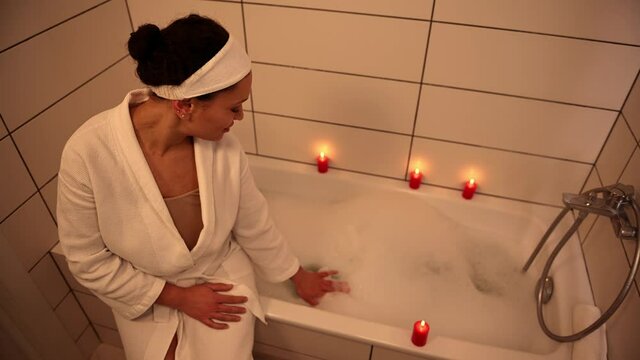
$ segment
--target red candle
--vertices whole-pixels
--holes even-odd
[[[321,152],[317,159],[317,162],[318,172],[322,173],[326,173],[328,171],[328,167],[329,159],[325,154],[324,152]]]
[[[421,173],[419,168],[416,168],[412,173],[411,171],[409,183],[410,188],[414,189],[418,189],[420,186],[422,182],[422,173]]]
[[[412,343],[417,346],[423,346],[426,344],[429,331],[429,325],[423,320],[414,322],[413,332],[411,339]]]
[[[477,188],[477,183],[476,183],[474,178],[471,178],[467,183],[466,181],[462,194],[463,198],[467,199],[471,199],[473,196]]]

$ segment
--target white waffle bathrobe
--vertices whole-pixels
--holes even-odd
[[[269,281],[277,282],[286,280],[297,271],[299,263],[270,219],[265,200],[254,184],[246,158],[238,141],[228,133],[218,142],[196,139],[194,143],[196,164],[204,227],[194,248],[189,251],[174,224],[135,136],[129,112],[129,104],[147,101],[148,90],[136,90],[129,93],[120,105],[93,117],[80,127],[69,140],[63,152],[58,181],[57,216],[60,240],[71,271],[82,285],[86,286],[113,309],[128,359],[162,359],[174,334],[178,333],[179,345],[176,353],[177,359],[239,359],[232,354],[222,354],[216,340],[216,331],[174,309],[154,304],[166,281],[183,287],[205,282],[223,282],[236,285],[228,294],[248,296],[246,307],[258,318],[264,321],[264,315],[258,300],[251,262],[259,274]],[[240,343],[250,351],[253,339],[250,335]]]

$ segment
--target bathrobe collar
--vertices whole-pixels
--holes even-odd
[[[173,221],[137,139],[130,114],[130,105],[141,103],[149,99],[150,92],[147,88],[130,91],[118,108],[117,114],[111,122],[121,153],[127,164],[134,180],[140,191],[144,194],[156,213],[173,237],[182,243],[185,251],[189,252]],[[213,155],[216,144],[210,141],[194,138],[194,148],[197,176],[201,201],[203,227],[196,245],[190,252],[193,258],[197,258],[204,250],[206,242],[203,238],[212,234],[215,226],[215,212],[213,188],[211,183],[213,167]]]

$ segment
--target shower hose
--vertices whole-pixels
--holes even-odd
[[[544,319],[543,310],[543,303],[544,283],[547,278],[553,262],[561,250],[578,228],[588,213],[587,211],[580,211],[576,220],[558,243],[550,255],[545,265],[539,281],[536,296],[538,321],[545,334],[552,339],[561,342],[573,342],[581,339],[596,330],[602,325],[615,313],[626,297],[633,284],[634,279],[640,263],[640,231],[635,231],[636,248],[633,263],[624,284],[616,298],[605,312],[595,321],[590,325],[578,332],[570,335],[559,335],[551,331],[547,326]],[[556,218],[547,231],[529,259],[523,268],[523,272],[527,270],[542,247],[555,228],[569,211],[569,206],[566,206]],[[637,201],[632,196],[630,201],[625,204],[632,207],[635,217],[635,223],[637,227],[640,219],[640,210]],[[595,189],[589,192],[601,190]]]

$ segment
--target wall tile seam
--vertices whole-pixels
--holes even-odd
[[[95,331],[91,325],[91,323],[88,323],[84,330],[82,331],[80,336],[76,342],[77,344],[79,341],[85,334],[89,329],[94,330],[94,335],[96,335],[96,338],[100,339],[99,338],[95,332]]]
[[[30,177],[32,182],[36,189],[36,193],[40,195],[40,199],[44,204],[44,206],[52,220],[54,224],[58,224],[54,215],[46,201],[42,192],[38,186],[38,183],[33,175],[30,168],[20,150],[20,148],[13,137],[13,133],[9,133],[9,137],[19,156],[21,161]],[[4,219],[1,221],[4,222]],[[12,213],[16,211],[14,210]]]
[[[6,220],[18,210],[27,202],[34,196],[40,193],[41,197],[44,202],[46,207],[47,207],[48,209],[49,205],[44,198],[41,193],[42,190],[51,182],[55,179],[57,178],[57,172],[52,178],[47,181],[40,187],[35,187],[38,189],[37,190],[27,197],[27,199],[22,202],[5,217],[2,219],[0,219],[0,224],[4,223],[5,219]],[[54,223],[57,225],[57,221],[53,218]],[[52,216],[52,213],[50,209],[49,211]]]
[[[54,248],[58,245],[59,241],[60,240],[56,240],[54,244],[42,255],[30,269],[28,269],[28,272],[31,272],[39,262],[43,260],[47,255],[51,253]],[[68,283],[67,285],[70,287]],[[58,271],[60,272],[59,268]]]
[[[267,112],[256,110],[255,105],[253,110],[246,112],[251,112],[254,114],[258,114],[281,117],[294,120],[310,122],[333,126],[369,131],[394,135],[428,140],[442,142],[459,145],[498,151],[540,158],[560,161],[586,165],[594,165],[595,163],[581,161],[572,159],[539,154],[522,151],[484,145],[463,142],[446,139],[437,138],[419,135],[414,135],[392,131],[348,124],[330,122],[325,120],[320,120],[282,114]]]
[[[71,294],[78,305],[83,315],[87,321],[89,325],[93,326],[93,324],[88,314],[77,297],[74,291],[71,291]],[[79,338],[79,336],[77,340],[76,338],[76,342]]]
[[[604,184],[597,168],[597,164],[604,150],[607,145],[614,130],[617,124],[621,117],[619,110],[616,119],[611,126],[607,135],[595,159],[594,164],[597,170],[597,173],[601,183]]]
[[[321,12],[342,14],[362,16],[375,17],[381,18],[402,20],[424,22],[430,22],[430,19],[416,18],[400,16],[388,15],[384,14],[366,13],[354,11],[331,9],[318,8],[303,6],[288,5],[276,4],[268,4],[249,1],[242,1],[242,4],[261,7],[271,7],[289,9],[308,11],[314,11]]]
[[[616,183],[619,183],[622,177],[622,176],[625,172],[631,161],[631,160],[636,152],[637,152],[639,148],[637,144],[636,145],[633,150],[630,154],[622,170],[618,176],[616,180]]]
[[[548,207],[559,209],[563,209],[563,206],[555,204],[549,203],[538,202],[530,200],[510,197],[495,194],[480,192],[476,191],[476,194],[507,200]],[[402,182],[407,182],[403,177],[396,177],[383,175],[345,168],[335,167],[331,166],[331,169],[362,175],[370,176]],[[252,154],[252,155],[265,158],[289,162],[305,165],[314,166],[318,165],[314,162],[308,162],[287,158],[264,154]],[[434,187],[458,192],[461,191],[461,187],[455,187],[431,183],[427,182],[423,182],[421,185]]]
[[[408,181],[408,174],[410,170],[411,159],[413,151],[413,147],[415,136],[415,132],[420,112],[419,113],[420,108],[422,93],[423,86],[419,86],[418,91],[414,116],[409,147],[408,156],[406,163],[405,174],[404,179]],[[425,75],[430,41],[431,36],[432,32],[432,22],[430,21],[427,31],[427,40],[426,42],[421,73],[420,83],[423,83]],[[436,4],[436,0],[433,0],[432,5],[431,16],[430,20],[434,19],[433,18]]]
[[[452,25],[468,27],[480,28],[484,29],[519,33],[557,38],[562,38],[572,40],[584,41],[598,43],[620,46],[636,48],[640,48],[640,44],[636,44],[614,41],[583,37],[543,32],[531,31],[519,29],[507,28],[465,23],[437,20],[433,20],[434,23],[449,25]]]
[[[35,33],[1,50],[0,51],[0,55],[5,52],[11,49],[29,41],[57,27],[91,11],[113,0],[106,0],[102,2],[73,15],[70,17]]]
[[[25,200],[20,204],[13,210],[7,215],[4,218],[0,219],[0,225],[1,225],[7,220],[16,212],[29,201],[35,196],[38,194],[38,191],[36,191],[29,195],[27,199]]]
[[[61,304],[68,294],[68,292],[72,290],[68,283],[66,279],[58,267],[56,262],[52,255],[51,254],[50,258],[56,268],[57,271],[60,276],[63,280],[68,291],[65,294],[59,302],[55,305],[53,307],[54,310],[57,309],[60,304]],[[31,271],[39,264],[43,261],[46,256],[46,255],[40,259],[32,269],[28,271],[29,275],[31,275]],[[51,252],[47,252],[48,255]],[[35,286],[38,288],[39,290],[39,286]]]
[[[117,65],[129,56],[128,53],[122,57],[98,72],[98,73],[92,76],[85,81],[80,84],[61,97],[54,101],[43,109],[22,123],[9,133],[12,134],[19,130],[38,117],[62,101],[104,73]]]
[[[381,14],[367,13],[352,11],[318,8],[302,6],[285,5],[277,4],[266,4],[243,0],[242,4],[258,6],[297,9],[301,10],[326,12],[377,17],[412,21],[429,22],[443,24],[478,28],[521,33],[542,36],[592,42],[631,47],[640,47],[640,44],[627,43],[618,41],[568,35],[557,33],[546,32],[527,30],[516,28],[510,28],[459,22],[433,19],[435,7],[433,8],[430,19],[398,16]],[[224,3],[229,1],[220,1]]]
[[[635,86],[638,84],[638,80],[640,76],[640,66],[639,68],[627,94],[624,101],[623,102],[620,109],[620,112],[624,112],[625,107]]]
[[[583,262],[585,266],[585,271],[588,279],[589,285],[591,292],[591,298],[593,302],[593,304],[596,304],[595,293],[593,286],[593,284],[590,273],[589,268],[588,262],[585,254],[584,247],[588,238],[589,234],[593,228],[599,216],[597,216],[595,221],[593,222],[586,235],[584,240],[580,242],[580,250],[583,260]],[[575,218],[575,214],[573,214],[574,216],[574,220]]]
[[[510,97],[538,102],[552,103],[557,104],[584,108],[598,110],[609,111],[618,113],[621,109],[614,109],[569,102],[557,100],[533,97],[522,95],[485,90],[480,89],[468,88],[450,85],[419,81],[414,81],[377,76],[337,71],[333,70],[308,67],[287,64],[283,64],[261,61],[252,61],[252,64],[265,65],[301,70],[312,71],[333,74],[367,78],[371,79],[391,81],[403,83],[446,88],[451,89],[479,93],[499,96]]]
[[[83,315],[84,316],[88,326],[91,324],[88,317],[82,308],[82,307],[77,299],[74,295],[72,291],[65,296],[63,300],[70,296],[72,296],[74,300],[75,300]],[[74,342],[77,342],[80,338],[86,329],[86,326],[85,328],[74,340]],[[56,312],[56,317],[57,315],[59,319],[60,317]]]
[[[246,27],[246,22],[244,2],[245,1],[241,0],[240,5],[242,21],[243,36],[244,38],[246,50],[248,55],[250,56],[249,40],[248,39]],[[254,146],[256,150],[256,153],[259,153],[258,140],[257,130],[255,117],[252,111],[253,136]],[[249,95],[252,106],[252,109],[255,105],[254,94],[253,90]]]
[[[628,120],[622,111],[620,114],[621,116],[624,120],[629,130],[633,137],[636,142],[636,144],[640,146],[640,134],[636,135],[630,125]]]

